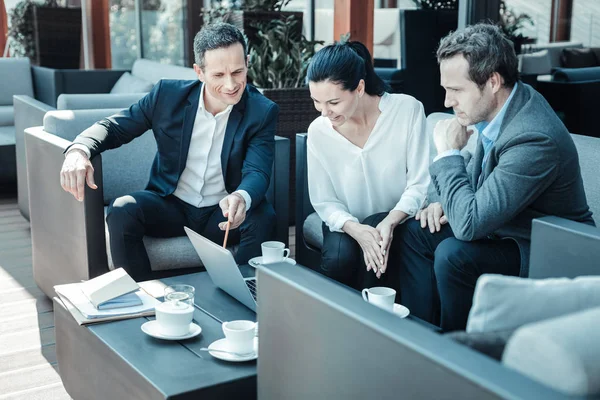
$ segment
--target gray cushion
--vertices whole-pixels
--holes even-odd
[[[10,126],[14,125],[14,108],[11,104],[10,106],[0,106],[0,126]]]
[[[502,360],[503,364],[541,383],[551,387],[566,394],[583,396],[600,394],[600,342],[598,334],[600,330],[600,308],[594,308],[564,316],[526,325],[516,331],[508,342]]]
[[[0,126],[0,147],[3,146],[14,146],[15,144],[15,127],[13,126]]]
[[[578,152],[579,160],[583,182],[587,200],[591,210],[597,227],[600,227],[600,180],[598,177],[598,166],[600,166],[600,138],[571,134]]]
[[[110,150],[102,154],[103,164],[103,189],[104,201],[107,206],[112,199],[137,191],[142,190],[146,187],[149,177],[150,168],[156,154],[156,144],[153,134],[149,131],[127,144],[116,149]],[[52,111],[47,113],[44,118],[44,130],[48,132],[71,141],[80,133],[97,121],[121,110],[115,109],[98,110]]]
[[[552,69],[552,66],[548,50],[543,50],[535,52],[519,55],[519,71],[523,74],[533,74],[537,75],[550,74]]]
[[[145,93],[129,93],[125,94],[61,94],[57,100],[57,110],[99,109],[114,108],[127,108],[147,94]]]
[[[174,237],[170,238],[159,238],[146,236],[144,239],[144,245],[147,251],[151,266],[153,271],[200,267],[203,265],[198,255],[187,236]],[[109,269],[115,269],[110,250],[110,237],[107,225],[105,223],[105,234]],[[106,217],[107,207],[105,207],[104,211]]]
[[[192,68],[187,68],[179,66],[170,65],[144,59],[138,59],[133,63],[131,74],[137,77],[151,82],[155,84],[161,79],[197,80],[198,76]]]
[[[322,221],[316,212],[312,212],[306,219],[303,226],[303,233],[305,241],[312,246],[318,249],[322,249],[323,240]]]
[[[154,85],[153,83],[136,76],[134,76],[128,72],[125,72],[114,85],[110,92],[112,94],[123,94],[132,93],[149,92]]]
[[[525,324],[580,311],[587,308],[600,307],[600,276],[586,276],[573,279],[563,278],[541,279],[531,279],[489,274],[484,274],[478,279],[473,299],[473,305],[469,314],[466,332],[488,332],[515,329]]]
[[[0,58],[0,86],[0,105],[13,105],[12,95],[27,95],[33,98],[33,87],[30,63],[29,58]]]

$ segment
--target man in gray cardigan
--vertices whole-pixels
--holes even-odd
[[[517,59],[511,43],[495,25],[478,24],[453,33],[442,39],[437,54],[441,75],[441,84],[446,90],[445,106],[453,108],[455,117],[438,123],[434,130],[434,142],[438,153],[430,167],[434,195],[429,200],[429,205],[395,232],[399,261],[401,300],[416,315],[431,322],[439,323],[443,331],[465,329],[477,278],[485,272],[527,277],[529,249],[532,219],[550,214],[593,225],[581,178],[577,151],[568,131],[542,96],[529,86],[518,81]],[[459,151],[465,147],[472,132],[466,128],[475,124],[480,133],[475,154],[466,167]]]

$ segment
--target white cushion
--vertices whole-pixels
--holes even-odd
[[[543,384],[569,395],[584,396],[600,394],[600,342],[598,334],[600,330],[600,308],[594,308],[539,322],[526,325],[516,331],[508,341],[502,359],[503,364]]]
[[[164,79],[194,80],[198,80],[198,76],[195,72],[193,68],[188,68],[180,66],[165,64],[150,60],[144,59],[137,59],[132,66],[131,75],[150,82],[156,84],[159,80]]]
[[[592,276],[578,277],[574,279],[562,278],[544,279],[540,280],[489,274],[485,274],[480,277],[476,285],[473,301],[467,324],[467,332],[488,332],[501,330],[516,329],[526,324],[560,316],[594,307],[600,307],[600,276]]]
[[[128,72],[125,72],[114,85],[110,92],[112,94],[139,93],[149,92],[153,87],[153,83],[139,78],[132,75]]]
[[[519,71],[523,74],[529,74],[540,75],[547,74],[551,73],[552,66],[548,50],[542,50],[536,52],[524,54],[519,55]]]

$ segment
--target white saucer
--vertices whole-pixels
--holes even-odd
[[[258,256],[251,259],[248,262],[249,265],[256,268],[258,266],[263,264],[262,261],[262,256]],[[282,261],[292,265],[296,265],[296,261],[295,260],[290,258],[287,258]]]
[[[247,361],[256,360],[258,356],[258,339],[256,336],[254,339],[254,352],[244,357],[226,353],[215,351],[211,351],[209,350],[209,354],[216,358],[226,361],[237,362],[243,362]],[[224,338],[215,341],[208,346],[208,349],[213,349],[226,350],[230,350],[228,342],[226,338]]]
[[[152,320],[145,323],[141,326],[142,331],[152,337],[165,340],[182,340],[191,338],[196,336],[201,333],[202,330],[200,326],[192,322],[190,325],[190,329],[188,333],[184,335],[180,336],[176,336],[166,335],[161,332],[158,324],[156,320]]]
[[[409,309],[406,307],[397,303],[395,303],[393,309],[393,313],[400,317],[401,318],[406,318],[410,313]]]

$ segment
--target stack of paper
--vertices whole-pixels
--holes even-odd
[[[143,290],[126,272],[115,270],[86,282],[58,285],[53,287],[65,306],[71,313],[80,325],[84,324],[153,315],[155,306],[160,302]]]

